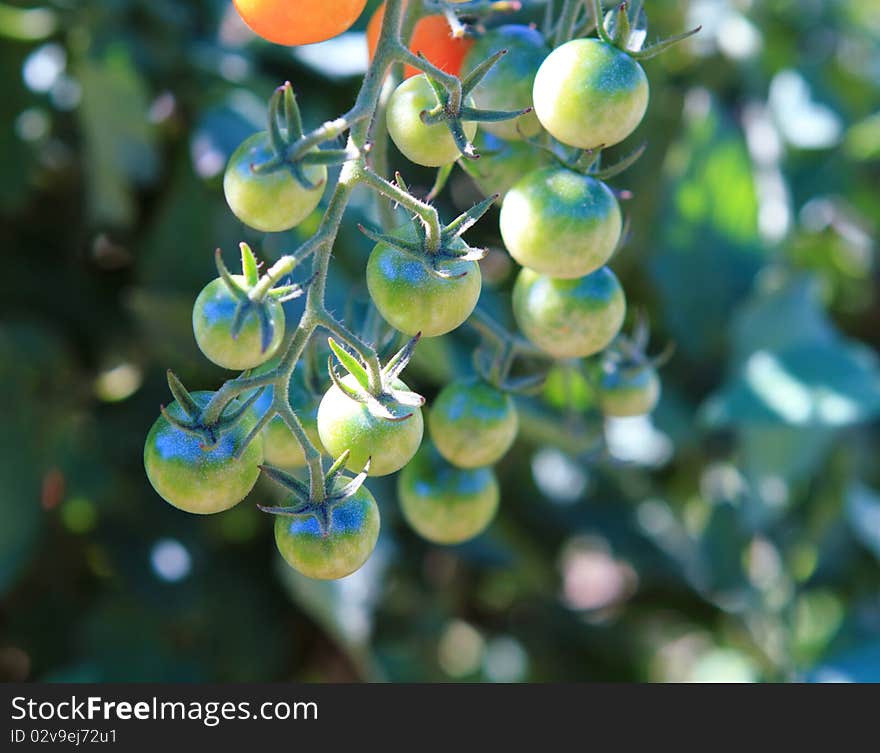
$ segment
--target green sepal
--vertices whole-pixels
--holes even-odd
[[[302,501],[307,504],[310,497],[310,491],[307,485],[288,472],[273,466],[265,465],[259,465],[261,471],[270,479],[292,493],[295,498]],[[269,508],[266,512],[280,511],[281,508]],[[289,514],[298,514],[296,513],[286,513]]]
[[[219,275],[233,296],[240,300],[247,298],[247,290],[241,285],[239,281],[235,279],[223,261],[221,249],[218,247],[215,251],[215,264]]]
[[[242,270],[247,286],[252,287],[257,284],[259,277],[259,266],[255,256],[249,245],[242,241],[240,245]]]
[[[629,168],[642,157],[646,150],[647,145],[644,141],[637,149],[613,164],[590,172],[591,176],[600,180],[607,180],[620,174]]]
[[[174,398],[188,418],[192,421],[197,421],[201,414],[202,409],[194,399],[174,372],[169,369],[166,373],[167,381],[170,390]]]
[[[359,360],[342,346],[333,338],[329,336],[328,343],[330,348],[343,367],[354,377],[364,390],[369,390],[369,378],[366,370]]]

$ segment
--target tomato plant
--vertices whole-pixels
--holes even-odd
[[[458,544],[473,538],[483,532],[492,521],[498,508],[500,496],[499,485],[491,467],[464,469],[449,465],[430,445],[425,445],[400,475],[398,482],[398,494],[405,519],[416,532],[429,541],[442,544]]]
[[[626,3],[608,21],[594,0],[598,39],[579,39],[580,5],[569,0],[549,10],[545,29],[495,22],[508,5],[467,3],[432,14],[403,0],[387,0],[369,23],[370,66],[351,110],[307,131],[289,81],[278,87],[269,100],[266,130],[247,138],[232,155],[222,181],[229,209],[251,229],[270,233],[294,228],[315,210],[328,188],[326,209],[297,247],[262,269],[249,245],[241,243],[241,274],[232,275],[216,252],[217,279],[207,285],[192,308],[196,342],[211,361],[243,372],[212,392],[189,393],[172,372],[167,377],[175,401],[150,430],[144,455],[148,476],[159,494],[184,510],[218,512],[243,499],[261,471],[288,492],[286,504],[260,508],[274,515],[277,547],[289,565],[311,578],[340,578],[359,568],[376,545],[380,525],[377,502],[363,484],[367,478],[400,472],[397,489],[404,517],[419,534],[437,543],[460,543],[484,531],[495,515],[502,494],[491,466],[542,423],[531,395],[542,390],[556,358],[585,379],[593,366],[577,360],[603,352],[598,402],[608,416],[652,408],[659,393],[655,361],[644,357],[644,336],[621,336],[626,308],[623,288],[606,264],[620,243],[623,222],[615,191],[606,184],[640,157],[642,149],[612,165],[602,165],[601,148],[625,138],[643,117],[649,93],[640,63],[686,34],[644,49],[632,33]],[[374,192],[377,227],[359,227],[374,244],[363,271],[370,298],[366,318],[340,317],[325,302],[331,258],[347,208],[358,186]],[[325,39],[349,27],[364,3],[333,0],[326,6],[237,0],[236,8],[259,35],[289,45]],[[463,378],[456,362],[427,416],[434,444],[422,444],[424,398],[400,379],[421,338],[446,335],[467,322],[477,337],[472,363],[477,376]],[[512,259],[522,265],[509,294],[510,309],[522,334],[510,331],[480,304],[486,249],[471,246],[463,236],[502,196],[499,232]],[[473,178],[486,198],[446,222],[434,202],[458,163]],[[388,140],[413,164],[438,168],[430,190],[413,189],[389,165]],[[301,373],[311,373],[324,333],[330,349],[327,372],[331,384],[321,395]],[[287,322],[281,303],[305,295],[298,322]],[[493,296],[503,300],[509,287],[494,264]],[[550,434],[579,430],[568,417],[551,424]],[[395,335],[412,337],[387,359]],[[529,409],[521,421],[520,398]],[[406,80],[393,80],[402,66]],[[302,480],[289,469],[304,469]]]

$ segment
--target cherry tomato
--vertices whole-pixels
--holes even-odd
[[[404,469],[398,477],[398,494],[403,514],[410,526],[425,539],[438,544],[458,544],[475,537],[486,529],[496,514],[500,497],[499,485],[492,468],[460,469],[447,463],[430,445],[426,445]]]
[[[600,409],[605,416],[624,417],[643,415],[649,413],[655,408],[660,396],[661,384],[654,367],[646,366],[638,369],[615,368],[602,373],[597,390]]]
[[[649,96],[648,80],[640,64],[626,53],[614,46],[593,38],[572,40],[555,49],[540,66],[533,86],[533,97],[535,112],[542,125],[557,139],[566,144],[583,149],[612,146],[629,136],[641,122],[647,107]]]
[[[556,278],[577,278],[594,271],[606,263],[616,248],[622,229],[621,214],[618,203],[612,192],[603,182],[563,167],[549,167],[524,175],[506,194],[500,212],[500,229],[505,245],[513,258],[522,266]]]
[[[263,351],[260,323],[256,312],[252,310],[246,313],[243,325],[236,338],[232,334],[232,327],[236,310],[239,302],[222,278],[217,278],[204,287],[195,301],[192,315],[193,329],[196,341],[203,354],[211,361],[227,369],[238,370],[253,368],[269,360],[277,351],[284,337],[285,317],[282,305],[273,299],[268,299],[265,304],[268,308],[269,317],[273,324],[273,334],[267,349]],[[234,279],[244,284],[244,276],[233,275]]]
[[[483,195],[487,197],[497,193],[500,201],[504,198],[509,189],[525,175],[548,165],[552,158],[544,151],[521,141],[505,141],[481,129],[477,133],[474,143],[481,159],[475,160],[463,158],[459,159],[459,164],[471,177]]]
[[[268,162],[274,155],[266,132],[259,132],[246,139],[231,156],[224,175],[224,192],[229,207],[238,218],[247,225],[262,232],[279,232],[287,230],[301,223],[319,204],[327,178],[327,171],[325,165],[304,165],[302,169],[306,178],[315,186],[311,189],[304,186],[296,179],[288,168],[281,167],[268,172],[255,172],[252,167]]]
[[[257,34],[270,42],[290,46],[316,43],[333,38],[350,28],[360,15],[366,4],[366,0],[232,0],[235,7],[246,24]]]
[[[405,334],[414,335],[420,331],[424,337],[438,336],[455,329],[466,320],[475,307],[481,292],[481,276],[479,264],[475,261],[450,260],[442,262],[442,269],[455,276],[447,279],[438,277],[420,260],[386,243],[381,242],[376,244],[368,260],[366,277],[369,293],[375,305],[386,321]],[[457,238],[452,247],[465,247],[464,242]],[[400,231],[412,235],[411,231],[404,230]]]
[[[532,90],[536,73],[549,52],[540,31],[524,25],[505,25],[488,31],[477,39],[466,56],[462,67],[465,74],[496,52],[506,48],[507,53],[497,61],[473,91],[473,98],[480,109],[514,111],[532,107]],[[516,140],[536,135],[542,127],[533,111],[517,118],[495,122],[484,122],[481,127],[503,139]]]
[[[556,358],[571,358],[588,356],[603,350],[619,332],[624,320],[626,305],[622,287],[613,272],[605,266],[580,279],[554,279],[524,268],[519,274],[513,289],[513,312],[519,328],[535,345]]]
[[[334,385],[324,394],[318,409],[317,423],[320,439],[329,454],[335,458],[348,449],[351,453],[346,468],[359,473],[371,458],[369,476],[383,476],[397,471],[411,459],[421,443],[423,432],[423,417],[419,407],[411,407],[412,415],[405,419],[395,421],[373,415],[366,404],[353,400]],[[346,385],[357,388],[357,381],[351,374],[342,379]],[[396,380],[395,389],[408,390],[402,381]]]
[[[403,81],[395,90],[389,100],[387,111],[387,126],[390,137],[403,155],[413,163],[430,167],[438,167],[455,161],[461,155],[446,123],[426,124],[419,118],[422,112],[431,110],[438,105],[437,97],[426,76],[420,75]],[[465,135],[472,141],[477,131],[477,123],[470,121],[462,123]],[[472,98],[468,98],[467,104],[473,106]]]
[[[246,497],[253,487],[260,473],[259,466],[263,459],[262,440],[258,437],[247,446],[239,459],[235,457],[246,437],[256,424],[256,418],[247,414],[239,423],[221,435],[214,447],[204,447],[202,438],[179,429],[162,416],[156,420],[147,436],[144,449],[144,464],[148,478],[158,494],[173,506],[190,513],[209,514],[223,511],[232,507]],[[174,418],[184,420],[188,418],[175,400],[166,410]],[[204,407],[214,394],[207,391],[191,393],[197,404]],[[234,410],[236,402],[229,409]]]
[[[439,452],[447,461],[461,468],[475,468],[494,464],[506,454],[515,440],[518,429],[518,417],[514,402],[510,395],[479,379],[453,381],[441,390],[428,412],[428,424],[433,442]]]
[[[408,49],[417,54],[420,52],[432,63],[443,71],[457,76],[461,73],[463,59],[474,42],[470,37],[453,38],[448,21],[441,13],[420,18],[414,26]],[[366,32],[369,60],[373,59],[377,45],[385,8],[384,3],[376,9],[368,24]],[[408,78],[421,74],[419,70],[407,64],[404,71],[404,78]]]
[[[361,486],[354,495],[341,501],[329,503],[326,512],[326,524],[322,527],[318,511],[299,515],[277,515],[274,528],[276,544],[279,551],[289,565],[307,577],[318,579],[337,579],[348,575],[359,569],[367,560],[375,548],[380,528],[380,516],[376,501],[366,487]]]

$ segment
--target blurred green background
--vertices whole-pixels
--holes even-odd
[[[229,513],[202,519],[175,511],[152,491],[141,467],[143,439],[168,395],[163,372],[170,366],[194,389],[215,388],[226,376],[197,353],[190,326],[190,307],[199,289],[213,276],[212,251],[221,246],[232,263],[238,242],[246,239],[268,261],[293,248],[318,218],[291,233],[265,237],[243,227],[226,208],[220,184],[225,159],[244,137],[263,126],[266,98],[286,78],[294,83],[308,128],[348,109],[364,66],[363,16],[351,33],[322,47],[290,51],[253,38],[225,0],[1,0],[0,5],[0,242],[6,262],[0,305],[0,679],[49,681],[134,680],[880,680],[880,369],[876,353],[880,338],[875,232],[880,213],[880,2],[871,0],[647,0],[653,37],[703,23],[701,35],[646,65],[653,93],[647,119],[619,154],[647,138],[648,154],[613,185],[631,190],[632,241],[614,261],[633,309],[642,307],[652,322],[654,351],[674,340],[677,354],[663,370],[664,397],[654,418],[598,422],[577,368],[559,369],[541,398],[523,402],[524,436],[499,467],[503,510],[487,534],[460,548],[431,547],[407,529],[397,509],[393,478],[369,481],[384,516],[379,548],[363,570],[339,583],[317,583],[296,577],[276,556],[271,523],[254,508],[276,493],[262,480],[250,498]],[[331,307],[358,316],[367,295],[362,272],[369,246],[354,225],[375,220],[375,205],[358,194],[336,245],[329,292]],[[465,331],[423,344],[407,380],[430,399],[456,369],[467,369],[473,336]],[[483,303],[508,323],[512,268],[501,251],[494,211],[469,236],[497,250],[486,261]],[[439,204],[446,217],[479,198],[469,178],[457,168]],[[413,186],[425,191],[433,176],[396,160]]]

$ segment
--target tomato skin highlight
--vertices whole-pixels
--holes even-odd
[[[447,463],[432,446],[426,444],[398,476],[398,496],[402,512],[409,525],[422,537],[434,543],[450,545],[464,542],[477,536],[489,526],[496,514],[500,499],[500,489],[492,468],[461,469]]]
[[[626,303],[622,287],[613,272],[605,266],[580,279],[558,279],[544,276],[525,268],[520,271],[513,288],[513,306],[514,316],[521,331],[535,345],[556,358],[568,358],[585,357],[599,352],[608,346],[621,329],[626,311]]]
[[[618,202],[609,188],[601,181],[562,167],[549,167],[525,175],[508,191],[502,204],[499,223],[502,237],[511,256],[521,265],[551,277],[568,279],[582,277],[604,265],[614,252],[621,235],[622,219]]]
[[[326,580],[342,578],[358,570],[366,561],[375,549],[380,529],[380,516],[377,504],[372,494],[363,485],[352,497],[333,503],[328,513],[329,525],[327,531],[322,531],[315,513],[296,515],[277,515],[274,526],[275,540],[279,551],[287,563],[297,571],[310,578]]]
[[[300,184],[288,169],[282,167],[266,173],[253,172],[252,166],[263,164],[274,157],[267,132],[258,132],[244,141],[231,156],[224,175],[223,185],[225,197],[230,208],[237,218],[250,227],[263,232],[280,232],[293,228],[304,220],[318,205],[323,195],[328,171],[324,165],[303,165],[303,171],[308,180],[314,184],[315,188],[307,188]]]
[[[535,77],[539,68],[549,51],[540,32],[528,26],[511,24],[491,29],[477,39],[464,59],[462,69],[467,73],[496,52],[506,49],[507,53],[497,61],[473,91],[473,98],[480,109],[514,111],[532,107],[532,91]],[[534,136],[541,130],[541,125],[533,111],[509,120],[483,123],[482,128],[498,137],[512,141]]]
[[[439,167],[455,161],[461,154],[445,122],[427,125],[421,121],[420,114],[424,111],[429,111],[438,105],[437,96],[424,74],[403,81],[395,90],[389,100],[386,117],[389,135],[400,152],[413,163],[429,167]],[[467,121],[462,123],[464,133],[470,141],[477,133],[477,122]],[[468,98],[467,105],[473,106],[472,98]]]
[[[628,137],[640,123],[646,111],[649,98],[648,80],[640,64],[621,50],[598,39],[574,39],[555,49],[542,64],[536,76],[533,89],[533,99],[536,115],[546,130],[563,143],[583,149],[613,146]]]
[[[408,47],[414,53],[422,53],[429,61],[442,70],[453,75],[459,76],[462,70],[463,60],[473,44],[473,39],[468,37],[456,38],[452,37],[448,22],[443,14],[436,14],[421,17],[415,24]],[[366,33],[369,62],[373,59],[377,45],[385,8],[385,2],[376,9],[367,26]],[[405,79],[418,75],[422,72],[411,65],[406,65],[403,74]]]
[[[183,511],[196,514],[211,514],[227,510],[242,501],[252,489],[260,473],[259,465],[262,461],[262,439],[258,437],[248,445],[240,459],[233,457],[246,437],[256,424],[256,419],[246,415],[241,422],[221,436],[214,447],[205,450],[200,447],[201,439],[174,426],[160,415],[149,430],[144,449],[144,465],[149,480],[156,492],[168,503]],[[192,397],[203,408],[214,394],[206,391],[192,392]],[[185,414],[176,401],[166,408],[173,418],[186,419]],[[233,401],[233,409],[238,401]]]
[[[600,410],[605,416],[616,417],[627,417],[643,415],[652,412],[659,400],[661,389],[659,378],[654,367],[644,367],[633,373],[628,373],[622,369],[603,372],[600,378],[597,391]]]
[[[437,450],[447,461],[460,468],[475,468],[492,465],[505,455],[515,441],[518,430],[518,416],[515,404],[510,395],[479,379],[455,380],[444,387],[434,401],[428,413],[428,423],[432,440]]]
[[[263,352],[259,321],[255,312],[249,312],[237,337],[232,337],[232,326],[238,301],[221,278],[217,278],[203,288],[193,306],[192,320],[195,339],[202,353],[215,364],[231,370],[242,370],[256,367],[270,359],[279,349],[285,333],[285,317],[282,305],[274,300],[266,300],[270,317],[275,324],[272,338],[267,349]],[[233,275],[234,279],[244,285],[244,276]]]
[[[259,36],[271,42],[281,45],[294,46],[321,42],[337,36],[350,28],[361,14],[366,4],[366,0],[302,0],[233,0],[233,4],[246,25]]]
[[[397,471],[407,463],[417,451],[423,436],[423,420],[421,408],[411,407],[412,415],[403,420],[393,421],[372,415],[366,405],[352,399],[333,384],[324,395],[318,409],[317,425],[321,442],[331,456],[336,458],[346,450],[351,452],[346,468],[356,473],[361,471],[370,458],[369,476],[383,476]],[[351,374],[342,379],[347,386],[356,387],[358,382]],[[395,389],[409,390],[402,381],[396,380]]]
[[[385,320],[401,332],[411,335],[421,332],[424,337],[438,336],[454,330],[468,318],[478,301],[482,285],[480,268],[478,262],[453,260],[443,263],[443,268],[460,276],[447,279],[436,278],[419,260],[388,244],[379,242],[370,254],[366,271],[367,286],[372,300]]]

